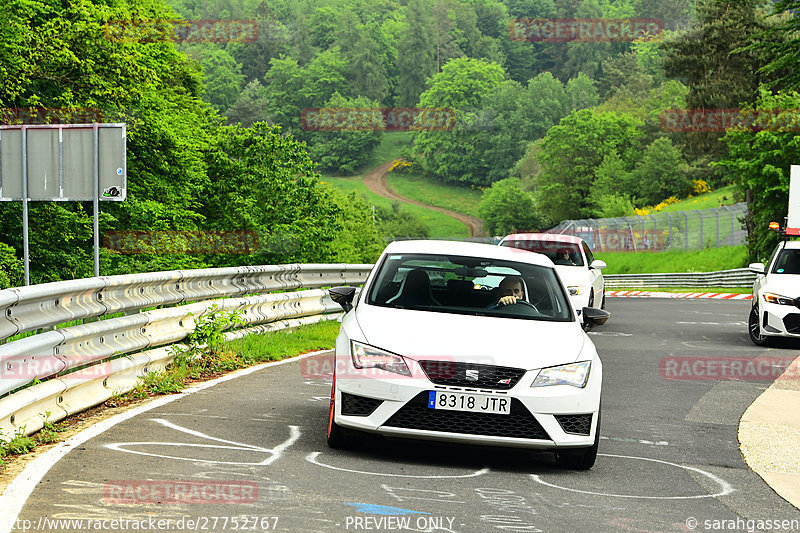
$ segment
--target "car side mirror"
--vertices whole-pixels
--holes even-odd
[[[597,325],[603,325],[608,319],[611,316],[609,312],[601,309],[590,307],[583,307],[581,314],[583,317],[584,326],[589,327]]]
[[[352,303],[356,292],[356,287],[348,286],[344,286],[340,287],[333,287],[328,291],[332,300],[343,308],[346,313],[353,309]]]
[[[765,274],[765,265],[762,263],[750,263],[748,269],[749,267],[750,272],[757,274]]]
[[[597,259],[596,259],[590,264],[589,268],[600,270],[604,269],[608,266],[607,265],[604,261]]]

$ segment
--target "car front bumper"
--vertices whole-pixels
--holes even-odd
[[[790,305],[783,305],[761,301],[759,316],[762,335],[771,336],[794,337],[800,337],[800,308]]]
[[[416,366],[410,377],[374,369],[360,370],[353,368],[348,355],[337,355],[337,369],[348,369],[337,373],[335,391],[335,422],[344,427],[391,436],[455,442],[542,449],[578,448],[591,446],[595,441],[600,403],[602,368],[599,358],[594,357],[587,385],[583,389],[565,385],[530,387],[539,369],[526,372],[512,388],[505,390],[471,389],[467,387],[436,384],[429,380],[415,362],[407,360],[411,366]],[[470,393],[491,398],[504,398],[511,401],[511,414],[492,414],[432,409],[426,406],[428,391]]]

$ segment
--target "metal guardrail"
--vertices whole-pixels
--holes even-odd
[[[0,438],[8,438],[23,427],[27,435],[41,429],[47,412],[52,422],[103,402],[113,395],[130,391],[140,376],[166,367],[172,359],[170,346],[186,338],[194,329],[194,320],[215,305],[221,309],[238,311],[243,319],[242,327],[227,334],[227,338],[237,338],[251,333],[266,332],[339,317],[342,309],[320,287],[363,283],[373,265],[318,264],[304,265],[286,265],[161,272],[76,280],[0,290],[0,340],[35,330],[48,330],[0,344]],[[82,320],[87,322],[55,329],[60,324]],[[96,320],[105,315],[120,312],[127,315]],[[176,305],[142,312],[145,307]],[[310,289],[293,292],[271,293],[287,289]]]
[[[710,272],[686,273],[644,274],[621,274],[604,276],[606,288],[611,289],[624,288],[688,287],[693,288],[716,287],[745,287],[752,286],[757,276],[746,268],[729,270]]]

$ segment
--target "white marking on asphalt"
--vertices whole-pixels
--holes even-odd
[[[589,331],[588,334],[591,335],[601,336],[616,337],[628,337],[633,336],[633,334],[620,332],[608,331]]]
[[[640,439],[624,438],[614,437],[600,436],[600,440],[608,440],[620,442],[635,443],[657,446],[667,446],[670,444],[666,441],[652,441]]]
[[[476,477],[485,474],[491,470],[487,467],[469,474],[459,475],[417,475],[397,474],[363,471],[332,466],[320,462],[316,459],[323,452],[312,452],[305,457],[307,461],[318,466],[335,470],[367,475],[409,478],[432,479],[452,479]]]
[[[709,472],[696,468],[656,459],[641,457],[606,454],[597,454],[601,456],[649,461],[668,465],[698,473],[707,477],[716,483],[720,486],[720,491],[714,494],[706,494],[686,496],[651,496],[629,495],[601,492],[589,491],[561,486],[546,482],[539,475],[533,474],[530,475],[533,480],[545,486],[578,493],[620,498],[643,499],[676,500],[689,499],[714,498],[727,495],[735,491],[735,490],[728,482]]]
[[[46,474],[59,460],[77,446],[82,444],[124,421],[177,400],[227,381],[273,366],[278,366],[333,351],[329,350],[320,350],[285,360],[265,363],[237,371],[222,377],[190,387],[180,393],[158,398],[147,404],[137,407],[96,424],[58,444],[29,463],[25,470],[12,481],[0,497],[0,508],[5,510],[0,517],[0,533],[10,533],[27,499]]]
[[[707,322],[685,321],[678,321],[674,324],[685,325],[697,325],[720,326],[746,326],[747,322],[742,321],[732,322]]]
[[[263,466],[270,465],[281,457],[284,451],[299,439],[301,432],[297,426],[289,426],[290,434],[288,439],[273,448],[267,448],[213,437],[197,431],[182,427],[162,419],[154,419],[152,420],[174,430],[204,439],[231,445],[231,446],[173,442],[127,442],[108,444],[104,445],[106,448],[122,452],[169,459],[217,464],[246,465],[256,465]],[[271,456],[260,462],[250,462],[218,461],[187,457],[173,456],[149,452],[127,449],[133,446],[159,446],[189,448],[208,448],[250,451],[269,454]]]

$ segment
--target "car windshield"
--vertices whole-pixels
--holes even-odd
[[[389,254],[384,258],[369,292],[367,303],[378,306],[449,313],[551,321],[572,321],[573,315],[568,300],[552,268],[524,263],[476,257],[420,254]],[[507,284],[512,281],[522,288],[518,302],[504,305],[498,303],[502,294],[500,285],[508,278]]]
[[[784,249],[779,254],[773,265],[771,273],[780,274],[800,274],[800,250],[796,249]]]
[[[509,239],[502,242],[500,245],[522,249],[546,255],[555,265],[580,266],[584,265],[578,244],[568,243],[551,240],[544,240],[537,238],[525,238],[521,239]]]

